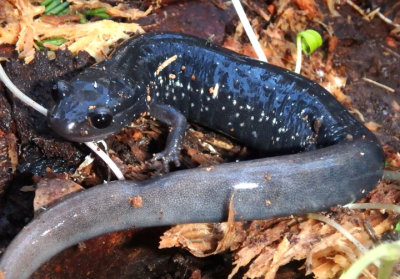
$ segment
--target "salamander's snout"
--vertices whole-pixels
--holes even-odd
[[[78,140],[81,138],[76,136],[77,132],[76,131],[76,123],[74,122],[68,122],[64,119],[58,118],[56,114],[54,114],[51,112],[49,112],[48,117],[48,121],[49,125],[54,132],[55,132],[60,136],[66,139],[79,142],[83,140]]]

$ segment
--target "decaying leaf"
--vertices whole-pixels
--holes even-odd
[[[40,41],[48,38],[61,37],[69,40],[60,47],[66,47],[73,53],[84,50],[98,61],[103,60],[110,51],[110,47],[120,40],[124,40],[130,37],[130,34],[143,33],[144,31],[137,23],[121,23],[110,20],[102,20],[83,24],[77,23],[70,23],[56,24],[59,22],[52,20],[44,20],[39,16],[44,14],[45,7],[33,4],[28,0],[9,0],[0,2],[0,10],[3,9],[0,20],[4,23],[0,26],[0,43],[16,44],[16,49],[19,53],[20,58],[24,58],[27,64],[34,58],[35,50],[35,41]],[[94,7],[106,7],[110,15],[118,17],[125,17],[132,20],[147,15],[151,10],[144,12],[134,9],[128,9],[125,5],[121,4],[115,7],[95,0],[91,1],[82,1],[76,0],[72,2],[77,8]]]
[[[41,209],[45,208],[54,203],[58,201],[62,198],[74,192],[80,191],[84,189],[83,187],[76,183],[67,179],[63,179],[56,178],[52,179],[43,179],[38,183],[37,188],[35,192],[35,197],[33,205],[34,207],[34,211],[37,212]]]

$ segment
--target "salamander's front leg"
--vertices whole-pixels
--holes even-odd
[[[168,105],[153,104],[150,105],[150,115],[154,117],[158,120],[170,126],[170,131],[167,140],[165,149],[161,152],[156,154],[155,155],[152,160],[162,160],[164,169],[167,171],[169,170],[169,162],[173,161],[178,168],[180,165],[179,156],[182,145],[182,143],[185,133],[187,122],[185,116],[178,111],[172,107]]]

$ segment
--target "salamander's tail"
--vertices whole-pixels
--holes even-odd
[[[247,220],[261,219],[324,210],[332,206],[357,200],[366,191],[371,190],[382,176],[383,164],[382,152],[374,137],[368,137],[346,142],[318,150],[304,153],[236,163],[224,164],[211,168],[203,168],[177,172],[148,182],[141,186],[128,181],[105,184],[74,195],[58,204],[42,214],[23,229],[7,249],[0,262],[0,272],[7,279],[20,279],[27,278],[43,263],[62,250],[77,243],[102,234],[134,227],[144,227],[196,222],[217,222],[227,220],[229,199],[234,195],[234,206],[238,219]],[[131,197],[141,201],[143,205],[131,204]]]

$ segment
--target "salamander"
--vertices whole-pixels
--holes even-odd
[[[134,227],[146,227],[198,222],[219,222],[227,219],[229,201],[232,197],[237,220],[253,220],[325,210],[332,206],[357,200],[366,191],[371,190],[382,176],[384,161],[382,151],[375,136],[348,113],[344,107],[328,92],[313,81],[287,70],[243,56],[192,36],[172,33],[149,33],[132,38],[118,48],[112,57],[85,70],[71,80],[57,82],[60,100],[48,115],[50,125],[56,132],[68,140],[80,142],[101,139],[116,132],[139,116],[148,114],[171,126],[165,150],[154,157],[168,166],[169,162],[179,163],[178,156],[186,125],[186,119],[232,136],[242,143],[274,156],[259,159],[225,164],[212,167],[176,171],[139,184],[127,181],[110,183],[92,188],[66,199],[43,213],[26,226],[13,241],[1,259],[0,268],[7,279],[26,278],[45,261],[65,248],[98,235]],[[130,199],[138,196],[142,201],[142,207],[132,206]]]

